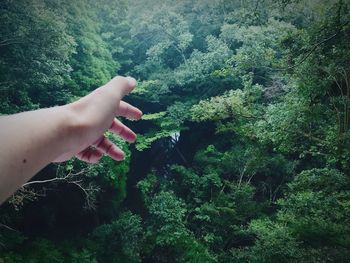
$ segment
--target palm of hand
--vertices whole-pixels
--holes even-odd
[[[99,161],[104,154],[110,156],[111,158],[119,161],[124,159],[124,154],[122,150],[107,138],[103,134],[108,130],[116,134],[125,140],[130,142],[134,142],[136,138],[136,134],[114,117],[121,116],[130,119],[141,119],[142,113],[140,110],[121,100],[123,97],[133,90],[136,84],[136,80],[132,78],[116,77],[106,84],[78,101],[66,106],[71,107],[75,117],[72,119],[76,122],[72,125],[77,135],[71,143],[71,149],[57,158],[54,162],[59,162],[67,160],[74,156],[86,162],[95,163]]]

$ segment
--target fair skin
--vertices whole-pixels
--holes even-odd
[[[108,129],[130,143],[136,141],[136,134],[114,117],[119,116],[136,120],[141,118],[142,112],[138,109],[123,101],[123,97],[132,91],[136,84],[136,80],[129,77],[116,77],[109,82],[88,95],[73,103],[61,106],[0,117],[0,203],[6,200],[10,195],[42,169],[51,162],[62,162],[75,156],[85,162],[96,163],[104,154],[119,162],[124,159],[124,152],[103,135]]]

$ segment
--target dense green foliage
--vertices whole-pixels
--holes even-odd
[[[88,166],[74,159],[58,166],[50,165],[32,180],[62,178],[49,184],[34,184],[22,188],[0,208],[0,258],[5,262],[312,262],[348,262],[350,255],[350,3],[344,0],[271,0],[226,1],[196,0],[192,1],[126,0],[53,0],[2,0],[0,4],[0,113],[6,114],[67,103],[87,93],[117,74],[136,76],[139,83],[133,94],[126,98],[146,113],[139,123],[127,123],[139,133],[137,144],[132,147],[110,135],[127,152],[127,160],[119,164],[105,158],[98,165]]]

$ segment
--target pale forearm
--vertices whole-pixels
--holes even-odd
[[[22,113],[13,115],[0,117],[0,143],[1,147],[0,156],[0,203],[10,196],[15,190],[27,181],[34,175],[52,161],[64,152],[69,150],[69,145],[73,135],[71,129],[73,120],[67,106],[63,106]]]

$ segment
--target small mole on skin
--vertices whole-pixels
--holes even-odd
[[[23,163],[26,163],[28,161],[25,159],[23,159]]]

